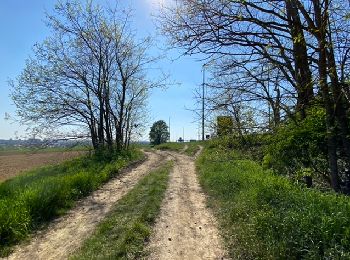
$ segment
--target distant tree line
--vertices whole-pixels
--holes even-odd
[[[350,163],[349,118],[350,96],[349,84],[350,22],[349,2],[341,0],[285,0],[281,1],[249,0],[179,0],[171,7],[164,9],[159,17],[162,31],[169,38],[171,46],[183,49],[185,54],[204,54],[211,63],[212,80],[207,84],[208,90],[206,101],[209,110],[217,114],[227,114],[232,116],[235,122],[236,130],[241,136],[264,129],[281,134],[281,129],[288,124],[294,125],[286,135],[301,137],[301,132],[292,134],[292,130],[312,123],[315,131],[311,130],[302,137],[306,140],[293,148],[305,155],[303,159],[297,159],[300,168],[312,168],[316,171],[321,171],[336,192],[344,188],[350,189]],[[324,170],[318,163],[323,155],[328,162]],[[316,137],[310,135],[317,130],[320,134]],[[291,147],[278,151],[285,154]],[[311,149],[318,150],[318,154],[311,153]],[[289,136],[280,139],[286,140]]]

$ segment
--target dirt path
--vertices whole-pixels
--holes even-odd
[[[96,226],[106,215],[117,201],[123,196],[144,176],[159,165],[166,157],[157,152],[146,152],[148,158],[144,163],[133,169],[127,171],[123,174],[107,183],[102,188],[95,192],[90,196],[78,203],[75,208],[68,212],[68,214],[56,220],[46,229],[40,233],[36,234],[27,245],[21,245],[16,248],[14,253],[7,259],[46,259],[65,259],[80,246],[83,241],[93,232]]]
[[[175,159],[174,169],[171,176],[169,185],[159,218],[156,223],[154,232],[151,237],[147,251],[150,252],[150,259],[192,259],[223,259],[225,255],[215,221],[211,213],[206,207],[204,194],[202,192],[196,177],[194,161],[188,156],[175,153],[168,153]]]

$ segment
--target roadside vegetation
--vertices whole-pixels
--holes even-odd
[[[62,214],[74,205],[74,201],[87,195],[98,188],[100,185],[119,173],[122,168],[134,161],[139,160],[143,157],[141,152],[133,150],[118,152],[98,152],[91,156],[86,156],[71,160],[55,166],[49,166],[36,169],[27,173],[6,181],[0,184],[0,255],[4,256],[10,252],[10,246],[26,238],[29,233],[36,229],[49,220]]]
[[[201,142],[191,142],[187,143],[179,142],[166,142],[168,143],[163,143],[159,145],[154,146],[155,149],[162,150],[166,150],[178,152],[182,152],[189,156],[194,156],[199,149],[199,144],[200,146]]]
[[[172,47],[181,50],[184,55],[200,55],[205,62],[203,66],[203,90],[205,97],[201,91],[196,91],[197,105],[194,113],[204,119],[206,127],[213,127],[211,132],[218,136],[235,135],[246,149],[256,148],[249,144],[252,135],[268,139],[258,141],[258,145],[268,145],[268,151],[264,151],[263,155],[266,167],[295,179],[304,178],[309,186],[317,185],[344,194],[350,194],[350,85],[349,40],[350,35],[349,2],[344,0],[324,1],[317,0],[307,1],[270,1],[266,0],[226,1],[217,0],[205,1],[182,0],[162,9],[158,16],[162,35],[167,36]]]
[[[269,170],[264,169],[261,164],[247,157],[240,151],[233,149],[233,143],[226,139],[211,141],[197,161],[201,185],[208,194],[209,204],[213,209],[219,221],[230,255],[234,259],[350,259],[350,202],[348,197],[331,192],[324,192],[314,189],[307,189],[305,185],[293,183],[290,179],[278,175]],[[255,151],[250,153],[250,158],[254,158],[258,153]]]
[[[160,150],[167,150],[171,151],[180,152],[185,148],[185,144],[184,143],[176,142],[166,142],[168,143],[163,143],[159,145],[155,145],[154,148]]]
[[[84,245],[71,259],[138,259],[146,254],[143,251],[144,246],[150,235],[152,226],[160,210],[161,203],[163,199],[168,182],[169,177],[169,173],[172,168],[172,163],[168,162],[142,179],[129,193],[120,200],[110,214],[100,223],[92,237],[85,241]]]

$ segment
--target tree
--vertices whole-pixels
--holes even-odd
[[[309,1],[291,0],[276,1],[258,0],[200,0],[196,1],[186,0],[179,0],[170,8],[164,10],[160,17],[162,32],[169,37],[171,45],[176,48],[183,48],[186,55],[200,53],[216,63],[213,82],[208,84],[211,89],[207,98],[213,109],[218,108],[249,106],[258,111],[263,108],[262,112],[269,115],[268,125],[276,128],[282,121],[281,112],[288,118],[300,123],[308,117],[307,112],[312,110],[312,106],[321,105],[325,110],[325,116],[329,171],[332,186],[335,191],[343,190],[345,181],[349,184],[347,188],[350,192],[350,145],[348,86],[350,43],[348,39],[350,35],[348,9],[344,8],[349,2],[342,0],[326,1],[314,0]],[[340,165],[345,165],[342,172]],[[272,122],[270,114],[272,109]]]
[[[159,82],[149,80],[146,76],[147,68],[156,58],[147,56],[147,51],[151,44],[151,38],[137,40],[130,27],[130,13],[100,6],[88,1],[84,4],[74,0],[58,2],[52,15],[47,15],[47,23],[54,33],[34,48],[34,57],[28,59],[26,66],[16,83],[13,83],[13,89],[12,96],[22,122],[34,126],[42,132],[46,129],[72,128],[81,129],[81,136],[89,137],[95,149],[116,146],[119,150],[127,147],[134,130],[143,122],[140,113],[144,112],[149,89],[160,85]]]
[[[169,137],[168,127],[164,120],[160,120],[158,121],[156,121],[152,126],[149,135],[151,143],[151,144],[156,145],[167,142],[167,141]]]

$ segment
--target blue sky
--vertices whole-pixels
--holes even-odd
[[[27,57],[32,54],[32,47],[36,42],[40,42],[50,33],[45,24],[45,11],[51,12],[56,1],[54,0],[14,0],[8,1],[0,1],[0,91],[0,139],[16,138],[16,136],[23,137],[26,128],[11,120],[5,120],[5,113],[9,113],[12,118],[15,118],[15,107],[9,97],[10,89],[8,85],[8,79],[15,79],[20,73],[24,67],[25,61]],[[193,92],[201,83],[201,66],[203,62],[198,61],[200,57],[183,57],[176,59],[181,53],[173,50],[169,53],[168,58],[164,59],[160,64],[164,71],[169,73],[172,80],[181,84],[168,87],[166,90],[154,90],[151,94],[149,101],[150,123],[161,119],[167,122],[171,117],[171,139],[179,138],[185,131],[185,139],[196,139],[198,136],[198,127],[199,123],[195,123],[194,115],[188,108],[194,108]],[[160,2],[166,2],[171,0],[122,0],[121,2],[126,3],[134,9],[135,16],[133,20],[133,26],[140,35],[150,34],[156,35],[155,25],[151,15],[156,12]],[[155,36],[159,47],[163,48],[166,41],[162,36]],[[156,45],[150,52],[154,54],[159,52]],[[143,139],[147,140],[149,127],[145,133]]]

